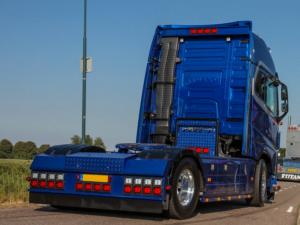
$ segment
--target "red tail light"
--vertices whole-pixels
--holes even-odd
[[[75,186],[75,190],[82,190],[83,188],[83,183],[76,183]]]
[[[132,186],[124,186],[124,193],[131,193],[132,191]]]
[[[46,187],[46,181],[42,180],[40,181],[39,182],[39,187],[42,188]]]
[[[56,184],[56,188],[59,189],[63,189],[63,182],[61,181],[57,181]]]
[[[37,180],[31,180],[30,186],[33,187],[37,187]]]
[[[104,184],[103,187],[103,191],[108,192],[112,191],[111,190],[111,185],[109,184]]]
[[[27,176],[26,181],[30,181],[30,179],[32,178],[28,177]]]
[[[190,34],[196,34],[196,29],[190,29]]]
[[[209,148],[203,148],[203,153],[209,153]]]
[[[153,194],[157,195],[161,195],[162,193],[162,189],[157,187],[154,187],[153,192]]]
[[[143,189],[143,193],[146,194],[151,194],[151,187],[144,187]]]
[[[141,186],[135,186],[134,189],[134,193],[136,194],[140,194],[141,192]]]
[[[54,181],[48,181],[47,183],[47,187],[50,188],[54,188]]]
[[[213,34],[219,33],[218,32],[217,28],[212,28],[211,31],[212,35]]]
[[[210,29],[209,28],[205,28],[204,31],[205,34],[209,34],[210,33]]]
[[[202,148],[197,147],[196,150],[197,153],[201,153],[202,152]]]
[[[171,189],[171,186],[167,185],[169,186],[166,186],[165,188],[167,191]]]
[[[91,191],[92,189],[92,184],[90,183],[85,183],[84,187],[86,191]]]
[[[188,147],[188,149],[193,150],[194,150],[194,147]]]
[[[101,184],[94,184],[94,191],[101,191]]]

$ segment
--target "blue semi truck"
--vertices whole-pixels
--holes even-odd
[[[116,144],[117,152],[110,153],[99,147],[78,145],[66,145],[52,146],[43,154],[36,156],[31,165],[30,190],[30,203],[49,204],[57,208],[68,207],[76,207],[157,213],[161,213],[172,218],[185,219],[193,214],[198,202],[230,201],[236,199],[245,199],[248,205],[261,207],[267,199],[274,199],[274,192],[276,188],[277,158],[280,141],[279,123],[288,112],[288,97],[287,88],[279,79],[269,50],[262,38],[252,32],[252,24],[249,20],[230,23],[213,25],[195,25],[189,26],[175,25],[157,26],[151,46],[144,81],[138,122],[136,143]]]

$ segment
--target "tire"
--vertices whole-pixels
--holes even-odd
[[[263,207],[265,202],[267,198],[267,180],[268,176],[267,171],[267,167],[265,162],[262,158],[257,165],[256,168],[255,172],[255,176],[253,192],[253,197],[251,198],[246,198],[246,201],[247,205],[252,206],[259,207]],[[264,185],[265,188],[263,188],[263,183]]]
[[[173,181],[171,185],[170,196],[169,210],[163,212],[163,215],[170,218],[179,219],[186,219],[190,217],[194,212],[197,205],[199,196],[200,188],[200,174],[197,166],[194,160],[188,157],[181,160],[177,167],[175,172]],[[194,194],[184,195],[186,188],[188,188]]]

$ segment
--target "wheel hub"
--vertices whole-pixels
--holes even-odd
[[[184,169],[181,173],[178,180],[177,189],[177,193],[178,199],[181,205],[185,206],[189,204],[192,200],[194,193],[195,190],[194,185],[194,178],[192,172],[188,169]]]

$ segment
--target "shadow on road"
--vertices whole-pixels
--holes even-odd
[[[49,206],[39,208],[35,210],[38,211],[57,213],[64,213],[80,215],[91,215],[95,216],[114,217],[131,219],[135,219],[140,220],[138,219],[153,221],[165,221],[170,219],[165,217],[159,214],[143,213],[129,212],[119,211],[101,210],[95,209],[75,208],[57,209],[53,207]],[[236,200],[234,201],[215,202],[207,203],[199,203],[192,217],[194,217],[203,214],[207,214],[211,213],[231,211],[239,209],[248,208],[244,200]],[[273,204],[269,200],[266,204]]]

